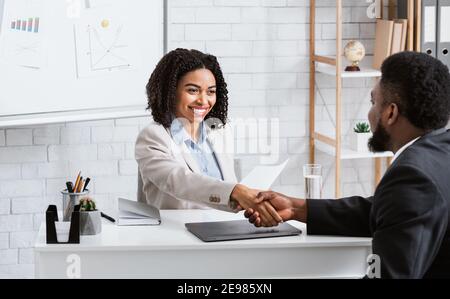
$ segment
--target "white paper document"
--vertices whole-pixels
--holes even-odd
[[[263,190],[269,190],[277,178],[284,169],[287,164],[289,160],[288,158],[286,161],[281,164],[272,166],[258,166],[253,169],[246,177],[242,179],[240,183],[246,186],[254,189]]]

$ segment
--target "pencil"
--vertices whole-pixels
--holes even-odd
[[[85,182],[85,180],[81,179],[80,181],[82,182],[79,184],[78,193],[82,192]]]
[[[81,186],[83,182],[83,176],[80,176],[79,182],[76,192],[79,193],[80,191]]]
[[[83,186],[84,180],[82,179],[80,179],[80,182],[79,187],[77,191],[79,193],[81,189]]]
[[[79,180],[80,182],[80,178],[81,170],[78,174],[78,175],[76,179],[75,184],[73,189],[75,193],[77,193],[79,182],[80,184]]]

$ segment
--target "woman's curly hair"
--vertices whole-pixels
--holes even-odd
[[[170,127],[173,120],[176,106],[176,90],[178,81],[187,73],[195,70],[204,68],[210,70],[214,75],[216,82],[216,103],[208,114],[204,119],[214,118],[219,119],[224,126],[227,120],[228,102],[228,94],[227,85],[225,81],[219,64],[216,57],[196,50],[190,50],[178,48],[166,54],[160,61],[153,72],[146,87],[148,102],[147,110],[151,110],[153,120],[167,128]]]
[[[450,78],[449,69],[440,61],[424,53],[410,52],[401,52],[387,58],[383,63],[381,68],[382,76],[380,83],[385,103],[396,103],[401,114],[405,116],[412,124],[418,128],[426,130],[435,130],[446,126],[449,120],[450,112]]]

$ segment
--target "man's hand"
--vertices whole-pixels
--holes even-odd
[[[241,184],[237,184],[233,190],[231,196],[231,200],[235,200],[243,209],[251,209],[258,212],[260,226],[274,226],[283,221],[281,217],[271,205],[270,203],[261,199],[257,198],[258,191],[249,188]]]
[[[257,195],[257,199],[263,202],[269,202],[276,210],[279,215],[284,221],[293,220],[297,220],[302,222],[306,222],[306,200],[292,198],[276,192],[270,191],[265,192],[261,192]],[[249,219],[249,222],[253,224],[258,227],[264,225],[260,215],[259,211],[251,208],[246,208],[245,217]]]

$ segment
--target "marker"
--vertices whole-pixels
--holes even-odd
[[[74,189],[73,191],[73,186],[72,182],[68,182],[70,181],[66,182],[67,191],[70,193],[73,193]]]
[[[88,185],[90,181],[90,178],[89,177],[87,178],[86,179],[83,190],[82,191],[82,192],[86,191]]]

